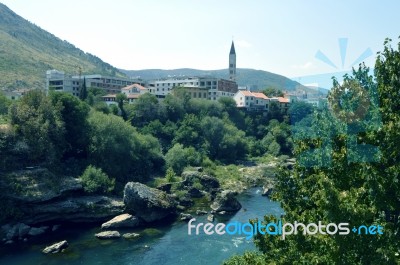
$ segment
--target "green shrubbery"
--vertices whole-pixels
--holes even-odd
[[[101,194],[108,193],[114,190],[115,183],[115,179],[111,179],[99,168],[97,168],[91,165],[89,165],[83,173],[81,177],[80,178],[85,192],[90,193],[94,193]]]

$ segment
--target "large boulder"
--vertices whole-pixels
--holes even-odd
[[[143,184],[136,182],[130,182],[125,185],[124,191],[124,201],[127,212],[134,214],[142,219],[147,222],[151,222],[165,218],[176,213],[176,203],[171,196],[164,192],[157,189],[151,188]]]
[[[218,194],[217,196],[213,203],[211,205],[211,209],[215,211],[216,212],[223,212],[221,211],[230,212],[235,212],[241,209],[241,206],[240,202],[234,197],[238,194],[230,190],[225,190]]]
[[[41,251],[44,253],[47,254],[53,254],[58,253],[62,251],[68,247],[68,243],[65,239],[64,241],[59,242],[47,247]]]
[[[141,222],[139,218],[136,217],[129,214],[123,214],[115,217],[107,222],[102,224],[101,228],[103,229],[118,228],[133,228],[139,226]]]
[[[209,191],[215,189],[219,189],[220,185],[219,181],[214,177],[207,175],[197,171],[186,171],[182,173],[183,183],[186,186],[192,186],[197,180],[202,185],[205,190]]]

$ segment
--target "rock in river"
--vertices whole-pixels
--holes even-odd
[[[136,217],[129,214],[123,214],[115,217],[109,221],[105,223],[103,223],[101,227],[102,229],[119,228],[132,228],[136,227],[140,225],[140,219]]]
[[[47,247],[41,251],[44,253],[47,254],[53,254],[58,253],[62,251],[68,247],[68,243],[65,239],[64,241],[59,242]]]
[[[96,237],[100,239],[107,239],[120,238],[121,235],[120,234],[118,231],[106,231],[102,232],[95,234]]]
[[[165,218],[176,213],[176,203],[171,196],[164,192],[157,189],[151,188],[143,184],[136,182],[130,182],[126,184],[124,191],[124,202],[126,207],[126,211],[130,213],[134,214],[142,219],[147,222],[151,222]]]
[[[219,212],[225,211],[228,212],[235,212],[241,209],[241,205],[237,199],[235,197],[236,193],[232,191],[228,190],[225,190],[220,193],[212,204],[211,207],[214,211]]]

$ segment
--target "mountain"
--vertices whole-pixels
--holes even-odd
[[[277,88],[283,90],[290,91],[301,90],[309,92],[315,92],[314,88],[305,86],[284,76],[261,70],[257,70],[245,68],[237,68],[237,82],[239,86],[249,86],[251,90],[262,90],[269,87]],[[228,69],[214,70],[202,70],[186,68],[181,69],[167,70],[158,69],[136,70],[119,70],[122,72],[131,77],[138,77],[145,80],[174,77],[195,76],[211,76],[219,78],[229,78]],[[325,94],[328,92],[323,90],[318,90],[319,93]]]
[[[0,89],[33,88],[44,88],[45,79],[45,74],[46,70],[53,69],[61,70],[67,73],[77,74],[80,66],[83,74],[91,74],[96,73],[113,76],[125,76],[119,70],[95,56],[85,52],[77,48],[73,45],[56,37],[21,17],[15,13],[6,6],[0,3]]]

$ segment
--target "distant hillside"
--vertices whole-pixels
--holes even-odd
[[[7,7],[0,3],[0,89],[29,88],[33,87],[38,88],[44,87],[45,71],[51,69],[58,69],[73,74],[78,72],[78,65],[82,68],[83,73],[91,74],[96,73],[114,76],[123,76],[123,74],[117,69],[93,55],[84,52],[66,41],[64,41],[45,31],[16,14]]]
[[[271,87],[289,91],[299,90],[310,91],[314,91],[313,88],[306,87],[297,82],[290,79],[284,76],[272,73],[266,71],[243,68],[239,68],[237,71],[237,82],[239,86],[250,86],[252,90],[262,90],[266,88]],[[138,70],[120,70],[127,75],[133,77],[139,77],[145,80],[170,77],[191,76],[210,76],[228,79],[228,69],[214,70],[201,70],[186,68],[181,69],[167,70],[156,69]],[[325,94],[323,90],[320,92]]]

